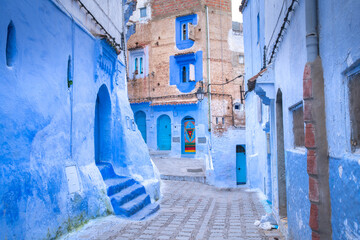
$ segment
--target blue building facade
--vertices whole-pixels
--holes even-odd
[[[150,196],[145,199],[153,202],[160,197],[159,180],[145,144],[134,122],[134,116],[127,98],[126,71],[123,53],[119,55],[120,48],[125,49],[125,45],[121,41],[121,35],[131,34],[132,29],[126,33],[116,30],[114,26],[101,30],[99,23],[104,26],[105,12],[89,3],[81,7],[82,2],[45,0],[37,1],[17,0],[19,1],[1,1],[0,18],[0,68],[1,82],[0,97],[1,101],[0,114],[0,157],[1,161],[0,188],[0,239],[52,239],[72,230],[93,218],[115,213],[106,181],[111,175],[129,179],[128,183],[136,184]],[[128,20],[133,8],[131,2],[108,1],[109,9],[114,10],[119,18],[114,20],[122,30],[123,17]],[[93,10],[92,15],[96,20],[89,20],[90,15],[84,12],[85,7]]]
[[[132,21],[136,23],[136,34],[132,35],[128,43],[129,76],[128,85],[128,91],[131,107],[139,123],[145,141],[153,157],[168,157],[170,166],[173,158],[196,158],[204,160],[204,169],[207,183],[222,187],[237,187],[237,176],[242,174],[246,177],[245,169],[238,175],[236,166],[237,146],[245,145],[245,114],[243,98],[241,96],[243,88],[243,61],[242,35],[239,22],[236,32],[232,29],[231,12],[231,2],[221,3],[196,0],[184,4],[180,1],[171,2],[164,0],[160,0],[150,3],[141,0]],[[147,60],[143,69],[135,67],[140,58]],[[140,9],[146,8],[147,16],[141,17]],[[199,99],[197,95],[198,91],[202,92],[203,98]],[[143,56],[135,55],[139,52],[143,52]]]
[[[249,178],[250,186],[261,189],[272,204],[272,211],[284,233],[291,239],[359,239],[358,217],[360,185],[356,176],[360,168],[357,161],[356,132],[356,102],[353,97],[358,79],[359,42],[355,40],[360,34],[358,28],[360,19],[353,9],[359,9],[359,1],[349,1],[341,3],[334,1],[281,1],[243,0],[240,9],[243,13],[244,23],[245,67],[247,88],[246,101],[246,135]]]

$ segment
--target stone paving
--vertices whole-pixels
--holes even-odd
[[[90,239],[113,240],[132,239],[136,240],[155,239],[177,239],[181,240],[194,239],[212,239],[216,240],[229,239],[235,239],[239,240],[246,239],[282,240],[284,239],[279,230],[266,231],[261,229],[254,225],[255,220],[259,220],[265,212],[257,193],[248,190],[244,188],[230,189],[218,189],[211,186],[200,183],[181,181],[172,181],[166,180],[162,182],[162,189],[163,197],[161,201],[161,209],[157,214],[144,221],[138,222],[127,221],[113,216],[103,218],[92,221],[79,231],[68,235],[63,238],[67,240],[78,239]]]
[[[167,180],[172,180],[193,181],[205,183],[206,180],[205,173],[204,159],[188,158],[181,158],[159,157],[152,157],[152,160],[159,170],[162,179]]]

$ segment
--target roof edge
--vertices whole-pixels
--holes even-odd
[[[247,5],[248,4],[248,0],[242,0],[241,3],[240,8],[239,6],[239,10],[242,14]]]

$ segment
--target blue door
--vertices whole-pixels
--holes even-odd
[[[157,141],[158,149],[161,150],[171,150],[171,121],[170,117],[166,115],[163,115],[159,117],[157,121]]]
[[[236,148],[236,168],[237,184],[246,184],[246,155],[244,145],[237,145]]]
[[[135,121],[142,136],[146,144],[147,141],[146,138],[146,114],[142,111],[137,111],[135,115]]]

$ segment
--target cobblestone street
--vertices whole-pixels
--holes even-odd
[[[77,232],[72,233],[65,237],[66,240],[79,239],[99,239],[103,240],[108,239],[134,239],[138,240],[145,239],[215,239],[219,240],[224,239],[266,239],[270,240],[277,239],[284,239],[279,230],[265,231],[260,229],[254,225],[255,220],[259,220],[265,213],[264,207],[258,197],[258,193],[248,191],[244,188],[233,189],[229,190],[225,189],[217,189],[211,186],[199,183],[180,181],[171,181],[167,180],[162,182],[162,188],[163,198],[161,201],[161,208],[158,213],[147,220],[140,222],[131,222],[112,216],[92,221]]]

